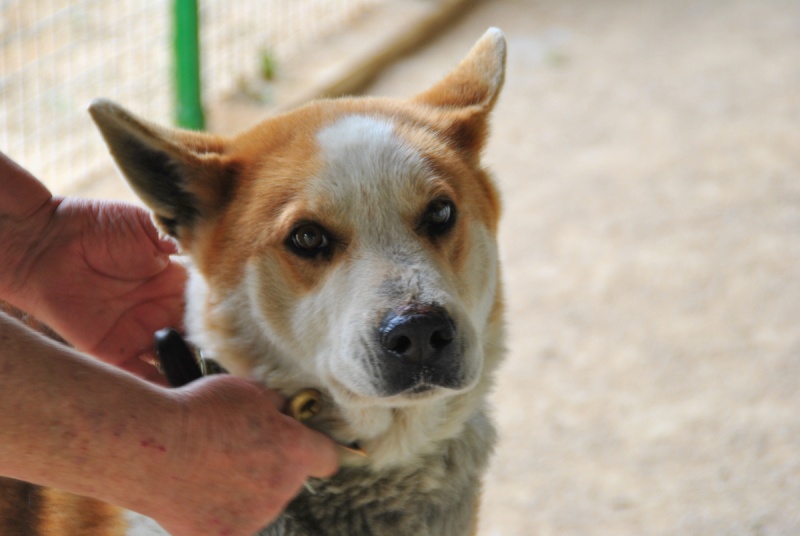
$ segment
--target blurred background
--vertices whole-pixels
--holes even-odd
[[[192,128],[205,128],[205,108],[234,97],[249,98],[258,103],[272,104],[271,83],[277,79],[279,65],[283,79],[295,76],[291,66],[297,58],[325,45],[323,41],[391,2],[384,0],[201,0],[2,0],[0,7],[0,146],[62,193],[75,190],[109,173],[108,157],[85,112],[87,104],[95,97],[111,98],[147,117]]]
[[[509,49],[506,86],[495,111],[484,162],[495,176],[506,206],[500,236],[508,311],[509,353],[492,398],[501,438],[484,490],[480,535],[800,535],[800,3],[795,0],[520,0],[453,1],[415,0],[244,2],[199,1],[204,127],[225,132],[240,130],[266,114],[314,96],[356,92],[404,97],[422,90],[454,66],[489,25],[506,32]],[[171,3],[162,2],[2,0],[0,12],[0,148],[42,177],[57,192],[129,198],[85,112],[86,101],[97,96],[109,97],[154,120],[171,123],[175,117]]]

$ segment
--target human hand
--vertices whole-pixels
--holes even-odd
[[[299,491],[309,476],[323,478],[331,476],[338,468],[338,451],[333,441],[280,412],[285,402],[280,395],[251,381],[226,375],[205,377],[173,392],[181,398],[183,405],[182,418],[175,421],[183,424],[182,439],[167,460],[164,477],[159,481],[158,494],[151,494],[155,504],[149,504],[143,512],[155,519],[173,536],[188,536],[209,535],[250,536],[273,521]]]
[[[4,234],[10,237],[11,265],[6,267],[8,301],[48,324],[75,347],[129,371],[152,380],[161,378],[156,368],[143,358],[152,353],[154,331],[167,326],[181,327],[186,270],[169,256],[177,250],[172,242],[160,238],[145,210],[129,204],[69,198],[51,198],[32,214],[5,224]]]
[[[228,375],[208,376],[179,389],[167,389],[141,380],[37,335],[5,315],[0,314],[0,368],[3,372],[3,394],[0,399],[0,475],[99,499],[153,517],[175,536],[199,536],[208,535],[249,536],[275,518],[309,476],[327,477],[337,469],[337,448],[331,440],[281,413],[284,402],[279,395],[252,381]]]

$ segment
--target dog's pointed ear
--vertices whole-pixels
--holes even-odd
[[[506,42],[502,31],[496,28],[490,28],[477,42],[457,67],[431,88],[415,97],[414,101],[430,105],[448,112],[447,124],[445,133],[453,139],[460,148],[471,154],[478,154],[485,143],[488,115],[494,106],[503,85],[505,74]]]
[[[182,246],[188,246],[194,233],[196,223],[201,219],[211,218],[229,200],[234,184],[234,166],[224,156],[226,142],[223,138],[201,133],[167,128],[142,120],[111,101],[100,99],[91,102],[89,110],[120,170],[135,192],[152,211],[156,221],[164,231],[178,239]]]

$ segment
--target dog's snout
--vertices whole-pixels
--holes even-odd
[[[398,357],[409,362],[419,364],[435,361],[448,353],[455,336],[455,328],[452,320],[444,309],[436,307],[427,307],[410,309],[397,313],[390,314],[385,320],[380,332],[380,342],[385,352],[389,355]]]

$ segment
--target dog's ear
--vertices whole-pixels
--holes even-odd
[[[202,133],[166,128],[140,119],[113,102],[100,99],[91,102],[89,110],[119,168],[135,192],[154,213],[155,219],[164,231],[176,238],[185,247],[190,244],[196,222],[213,217],[231,196],[235,174],[234,165],[224,157],[226,142],[223,138]]]
[[[431,88],[415,97],[415,101],[435,107],[445,112],[446,134],[453,139],[460,148],[471,154],[478,154],[485,143],[488,115],[494,106],[503,85],[505,73],[506,43],[502,31],[496,28],[490,28],[477,42],[457,67]]]

